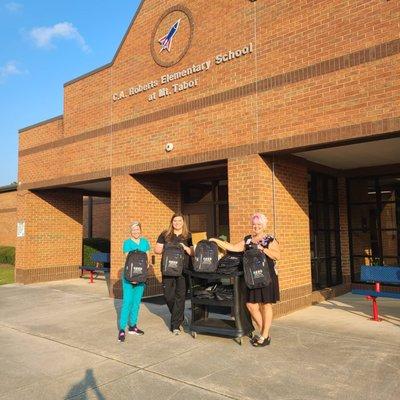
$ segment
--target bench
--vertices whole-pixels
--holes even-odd
[[[85,272],[89,272],[90,276],[90,280],[89,283],[94,283],[94,274],[97,279],[98,274],[101,273],[105,274],[110,272],[110,253],[94,252],[91,256],[92,261],[96,264],[93,266],[80,266],[81,273],[80,277],[82,277]]]
[[[366,283],[374,283],[374,289],[353,289],[351,293],[366,296],[366,299],[372,301],[372,321],[380,321],[379,317],[377,301],[375,300],[379,297],[382,297],[400,299],[400,292],[381,291],[381,284],[400,284],[400,267],[372,266],[367,266],[363,265],[361,268],[361,282]]]

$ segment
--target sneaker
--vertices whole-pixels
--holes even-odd
[[[178,335],[182,334],[181,333],[181,331],[178,327],[177,329],[173,329],[172,333],[177,336]]]
[[[128,331],[129,334],[136,335],[144,335],[144,331],[140,330],[136,325],[134,326],[129,326]]]
[[[125,338],[125,332],[124,330],[120,330],[119,332],[118,339],[119,342],[124,342]]]

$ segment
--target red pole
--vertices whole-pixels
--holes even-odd
[[[90,271],[90,279],[89,283],[94,283],[93,278],[93,271]]]
[[[375,297],[372,296],[372,303],[373,319],[374,321],[379,322],[380,320],[379,318],[378,305]],[[378,294],[380,291],[380,284],[381,283],[377,282],[375,284],[375,290]]]
[[[378,307],[376,299],[376,297],[372,297],[372,304],[373,318],[372,318],[374,321],[379,322]]]

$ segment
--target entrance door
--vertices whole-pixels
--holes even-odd
[[[185,216],[190,232],[193,234],[206,232],[207,237],[215,237],[214,222],[214,216],[213,209],[212,205],[202,204],[192,204],[183,206],[183,213]]]
[[[229,222],[227,179],[213,179],[211,180],[200,180],[182,183],[182,188],[183,198],[182,211],[186,218],[189,229],[192,233],[206,233],[207,237],[217,237],[221,236],[225,240],[229,239]]]

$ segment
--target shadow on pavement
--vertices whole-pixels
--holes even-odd
[[[97,382],[94,376],[92,369],[86,369],[86,373],[84,378],[76,384],[71,387],[71,388],[64,398],[65,400],[70,399],[77,398],[82,399],[88,399],[87,392],[88,394],[88,390],[92,391],[96,396],[96,398],[100,400],[105,400],[105,398],[97,386]]]
[[[328,300],[322,303],[316,304],[313,306],[333,310],[337,310],[339,309],[364,319],[370,319],[372,314],[371,308],[369,302],[362,306],[346,303],[344,303],[342,299],[341,301],[343,305],[338,304],[338,302],[330,301]],[[396,326],[400,327],[400,318],[392,315],[387,315],[384,310],[384,307],[379,309],[379,316],[381,320]],[[366,307],[369,307],[367,312],[366,310]],[[378,307],[379,305],[379,299],[378,301]]]

